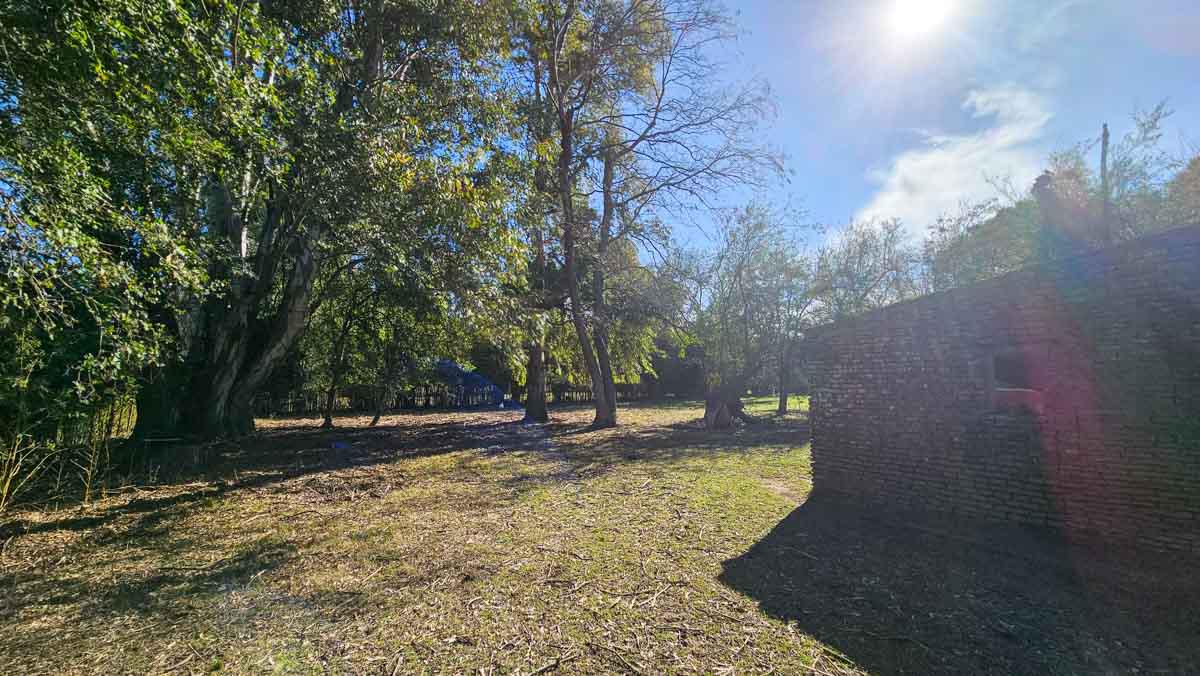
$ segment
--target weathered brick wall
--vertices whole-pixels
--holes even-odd
[[[971,286],[896,305],[816,331],[810,344],[809,369],[813,378],[812,429],[815,491],[849,496],[888,509],[931,510],[969,518],[1053,526],[1080,538],[1200,551],[1200,228],[1185,228]],[[1027,391],[997,391],[999,385],[1010,385],[1015,362]]]

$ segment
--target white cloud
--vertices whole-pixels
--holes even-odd
[[[1094,3],[1083,0],[1056,0],[1028,4],[1012,8],[1012,20],[1017,27],[1015,46],[1018,51],[1027,54],[1035,54],[1068,37],[1072,30],[1078,28],[1082,20],[1081,14],[1098,11]]]
[[[921,147],[903,152],[893,158],[885,169],[871,171],[867,178],[880,186],[867,205],[856,214],[857,218],[901,218],[912,234],[920,234],[942,214],[955,210],[962,201],[975,201],[995,196],[987,177],[1010,178],[1019,186],[1031,182],[1042,169],[1043,152],[1039,147],[1047,125],[1053,116],[1046,101],[1039,94],[1016,85],[1004,85],[970,91],[962,106],[973,118],[990,121],[984,129],[972,134],[925,134],[925,142]]]

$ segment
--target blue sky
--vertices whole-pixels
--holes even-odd
[[[753,74],[768,79],[778,103],[778,116],[767,133],[770,142],[786,153],[791,182],[770,191],[764,198],[801,204],[814,220],[832,225],[867,216],[901,217],[916,237],[939,215],[964,200],[993,196],[987,177],[1008,177],[1025,187],[1043,169],[1048,152],[1098,135],[1101,123],[1108,122],[1116,138],[1132,128],[1130,113],[1167,99],[1175,113],[1168,122],[1163,148],[1173,152],[1200,139],[1200,0],[1053,0],[1002,2],[983,0],[746,0],[727,3],[744,31],[726,77]],[[730,202],[746,198],[730,194]]]

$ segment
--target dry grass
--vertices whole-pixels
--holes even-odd
[[[1144,561],[1135,576],[1100,552],[999,540],[973,543],[947,533],[883,523],[841,505],[809,497],[811,473],[802,413],[721,435],[701,430],[698,403],[625,408],[620,429],[587,432],[587,409],[558,409],[550,426],[523,426],[514,411],[394,415],[370,429],[367,418],[342,418],[336,431],[316,430],[317,420],[262,421],[260,433],[242,444],[174,452],[209,459],[201,473],[181,472],[167,483],[128,489],[75,512],[21,512],[0,526],[0,673],[327,672],[350,673],[862,673],[1195,673],[1200,661],[1195,639],[1200,595],[1191,565]],[[773,401],[750,402],[752,411],[773,411]]]
[[[811,638],[760,612],[755,602],[717,581],[724,561],[740,554],[796,506],[794,498],[808,491],[808,458],[803,431],[789,422],[718,436],[696,428],[697,406],[628,409],[619,430],[580,432],[588,416],[583,408],[556,412],[556,423],[544,428],[516,425],[516,412],[396,415],[369,430],[366,418],[338,419],[341,430],[317,432],[314,421],[263,421],[259,437],[225,451],[217,470],[182,484],[131,490],[74,513],[20,513],[8,526],[0,574],[8,592],[0,603],[0,672],[321,671],[391,673],[424,672],[489,673],[721,671],[844,672],[851,669],[842,658]]]

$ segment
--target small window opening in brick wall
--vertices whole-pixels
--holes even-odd
[[[1042,394],[1033,376],[1034,372],[1031,355],[1021,350],[1008,350],[995,353],[992,359],[993,405],[996,410],[1007,412],[1025,412],[1040,415],[1044,409]]]
[[[993,358],[993,368],[995,387],[1006,389],[1035,389],[1030,374],[1030,369],[1025,355],[1018,351],[1008,351],[995,354]]]

